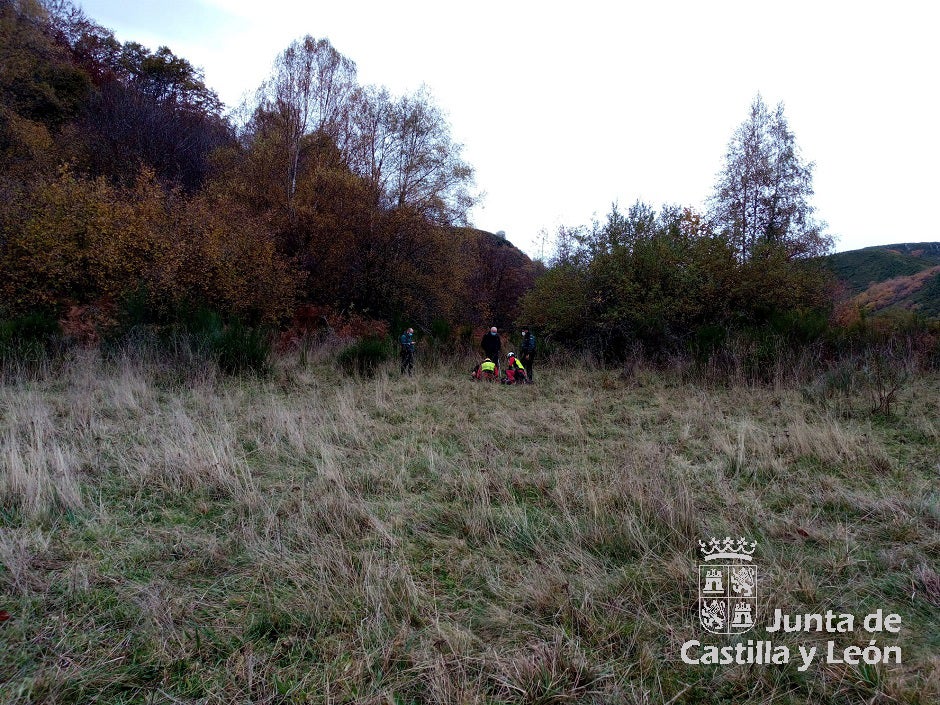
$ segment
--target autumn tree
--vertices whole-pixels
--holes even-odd
[[[154,181],[152,172],[141,174],[134,186],[126,191],[116,188],[102,177],[92,180],[82,178],[66,167],[53,179],[34,179],[28,192],[7,207],[16,217],[9,220],[4,233],[4,246],[0,252],[0,278],[5,301],[11,309],[23,311],[33,308],[55,309],[65,303],[89,303],[101,298],[118,298],[135,287],[151,268],[162,242],[167,242],[168,233],[164,192]]]
[[[429,221],[439,225],[465,224],[468,211],[475,201],[470,191],[474,171],[461,157],[462,146],[453,140],[448,122],[425,88],[394,100],[385,89],[367,87],[359,90],[354,101],[346,147],[350,168],[371,183],[379,205],[386,209],[409,208],[419,213]]]
[[[344,140],[346,161],[350,169],[364,179],[370,185],[372,194],[372,205],[377,208],[382,205],[389,187],[391,167],[394,160],[396,139],[394,113],[394,102],[387,89],[373,86],[359,87],[353,96],[346,136]]]
[[[0,121],[14,113],[7,129],[0,125],[0,143],[12,141],[16,156],[35,149],[39,127],[44,128],[57,147],[57,161],[71,164],[77,169],[132,184],[142,166],[151,166],[162,181],[180,183],[191,191],[200,185],[208,170],[208,154],[231,138],[229,127],[222,115],[222,102],[205,84],[202,72],[164,46],[153,52],[137,42],[120,43],[111,31],[98,26],[69,0],[0,0]],[[5,140],[3,134],[11,131],[13,140]]]
[[[89,76],[70,63],[68,50],[56,42],[49,26],[48,15],[40,2],[29,0],[0,0],[0,201],[7,204],[21,185],[21,180],[42,171],[48,171],[55,168],[54,143],[56,135],[67,122],[80,112],[90,90]]]
[[[518,317],[520,297],[531,287],[535,277],[537,265],[508,241],[495,234],[468,227],[454,228],[437,228],[440,233],[438,250],[443,258],[443,267],[437,268],[438,281],[434,285],[435,297],[440,301],[439,316],[465,325],[511,327]]]
[[[522,311],[525,320],[555,339],[586,346],[598,354],[617,356],[638,343],[653,351],[674,350],[682,346],[700,326],[711,323],[726,324],[733,295],[733,271],[738,264],[722,239],[713,237],[692,211],[667,204],[657,211],[639,200],[624,213],[615,203],[605,220],[586,227],[559,229],[557,251],[547,272],[535,282],[533,289],[524,297]]]
[[[354,62],[341,54],[325,39],[316,39],[308,35],[294,42],[275,61],[273,75],[262,85],[257,94],[256,119],[266,120],[269,126],[274,122],[279,129],[284,161],[284,196],[286,204],[290,209],[296,191],[303,142],[310,134],[321,133],[335,141],[340,137],[349,99],[356,85],[356,67]]]
[[[15,216],[0,233],[0,293],[9,310],[20,312],[38,308],[54,310],[66,304],[118,302],[137,292],[146,291],[148,308],[156,314],[170,315],[192,305],[210,306],[218,312],[251,321],[276,322],[290,313],[299,281],[296,271],[279,255],[262,222],[238,203],[222,202],[212,193],[189,198],[177,190],[167,192],[151,170],[143,169],[130,186],[116,186],[104,178],[86,179],[65,168],[53,179],[34,182],[31,191],[9,207]]]
[[[90,83],[87,75],[70,63],[67,50],[56,42],[50,27],[48,14],[42,3],[34,0],[0,0],[0,105],[24,118],[55,128],[76,114],[87,94]]]
[[[296,260],[307,275],[309,300],[342,307],[351,305],[379,316],[395,316],[409,311],[429,320],[455,306],[450,303],[458,293],[451,284],[461,279],[446,269],[457,265],[459,243],[448,242],[455,234],[443,228],[466,221],[467,211],[474,199],[468,194],[473,171],[460,157],[461,146],[453,140],[448,123],[425,89],[396,98],[383,88],[355,85],[355,66],[325,41],[308,37],[291,45],[277,60],[272,78],[263,84],[250,117],[243,126],[240,155],[224,154],[227,187],[266,213],[283,251]]]
[[[428,92],[423,89],[413,94],[401,97],[395,104],[392,113],[395,140],[389,179],[386,190],[390,205],[394,207],[412,207],[433,223],[442,224],[466,223],[466,212],[474,202],[467,185],[472,181],[473,169],[460,158],[461,146],[453,141],[448,123],[439,109],[434,105]]]
[[[750,260],[767,248],[780,249],[787,259],[812,257],[824,254],[832,247],[832,241],[823,231],[824,225],[814,219],[814,209],[811,204],[813,163],[805,161],[800,154],[785,117],[782,102],[771,112],[759,94],[752,103],[748,119],[737,128],[730,142],[710,203],[709,215],[713,227],[729,241],[742,261]]]
[[[201,71],[165,46],[152,51],[136,41],[120,42],[69,0],[0,0],[0,293],[0,307],[21,312],[36,307],[58,310],[69,304],[115,303],[144,291],[151,314],[163,319],[195,302],[227,315],[273,322],[287,314],[296,300],[356,311],[379,319],[407,316],[416,322],[451,321],[496,307],[508,317],[528,280],[519,273],[528,260],[512,248],[493,251],[453,225],[467,222],[472,174],[443,114],[425,89],[403,96],[357,85],[355,65],[323,39],[302,38],[285,49],[237,127],[230,124],[215,93],[205,85]],[[493,288],[474,285],[486,270]]]
[[[195,190],[208,175],[212,151],[233,140],[229,125],[222,115],[222,103],[214,92],[205,85],[202,72],[166,47],[160,47],[154,52],[135,42],[126,42],[117,51],[93,27],[85,26],[75,41],[83,50],[90,46],[105,47],[100,56],[95,88],[77,130],[75,142],[83,146],[83,151],[70,149],[96,173],[132,178],[141,164],[151,166],[164,181],[180,183],[188,190]]]

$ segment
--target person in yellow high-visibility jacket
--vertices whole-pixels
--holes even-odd
[[[509,352],[507,356],[507,363],[506,376],[503,381],[505,384],[522,384],[528,382],[526,371],[523,365],[513,352]]]
[[[498,381],[499,375],[496,363],[489,358],[485,358],[470,375],[476,380]]]

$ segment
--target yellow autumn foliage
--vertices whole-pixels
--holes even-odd
[[[120,188],[103,179],[84,179],[65,167],[51,180],[38,184],[5,214],[6,223],[14,223],[0,252],[0,290],[9,310],[22,311],[37,308],[59,309],[67,305],[108,300],[118,302],[132,293],[145,289],[155,309],[169,311],[182,305],[207,304],[225,313],[272,322],[290,313],[298,280],[258,223],[236,204],[209,201],[206,197],[187,198],[175,191],[167,191],[149,170],[143,169],[132,186]]]

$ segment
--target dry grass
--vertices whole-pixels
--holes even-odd
[[[786,387],[701,387],[644,369],[627,379],[611,370],[542,368],[536,386],[510,388],[468,382],[464,362],[403,380],[389,367],[369,381],[337,375],[330,352],[311,350],[302,361],[282,359],[272,380],[232,379],[198,366],[180,370],[129,353],[107,362],[90,352],[38,373],[5,375],[0,390],[0,604],[12,617],[0,624],[0,702],[379,703],[932,702],[938,686],[940,512],[937,496],[940,388],[936,376],[915,379],[901,391],[894,417],[877,418],[841,399],[836,409]],[[880,607],[903,615],[904,665],[863,671],[828,668],[691,668],[677,659],[680,643],[702,633],[693,623],[698,538],[727,534],[757,537],[767,605],[800,612],[834,610],[863,614]],[[786,635],[787,644],[819,640],[817,635]]]

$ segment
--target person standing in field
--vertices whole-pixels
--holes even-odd
[[[501,348],[501,341],[496,327],[494,325],[488,333],[484,334],[480,344],[485,357],[495,362],[498,371]]]
[[[536,338],[526,326],[522,330],[521,361],[526,371],[528,380],[530,383],[534,381],[533,367],[536,348]]]
[[[409,327],[400,337],[401,374],[413,375],[414,368],[415,344],[413,340],[413,328]]]

